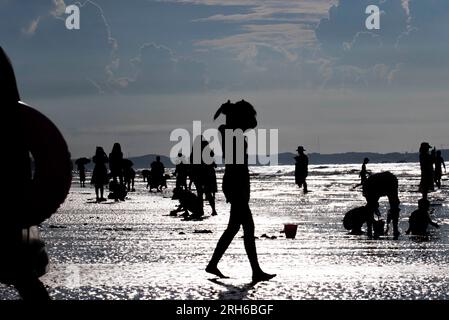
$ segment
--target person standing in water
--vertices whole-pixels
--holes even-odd
[[[444,167],[444,171],[446,174],[446,168],[445,163],[440,150],[439,149],[436,153],[435,162],[435,178],[434,176],[435,183],[440,190],[441,188],[442,168],[443,167]]]
[[[434,191],[434,177],[433,160],[431,154],[428,153],[431,147],[428,142],[422,142],[420,148],[419,153],[419,157],[421,173],[421,177],[419,189],[423,196],[423,199],[427,199],[427,194],[428,196],[429,191]]]
[[[95,164],[94,169],[92,175],[92,179],[91,183],[94,184],[97,202],[102,202],[107,200],[104,197],[104,185],[108,184],[109,180],[106,164],[109,160],[103,148],[98,146],[96,149],[96,153],[92,159],[94,164]]]
[[[2,107],[3,119],[8,122],[9,126],[3,126],[3,150],[7,153],[2,160],[14,165],[17,170],[5,170],[3,174],[8,184],[4,190],[3,195],[10,205],[2,207],[0,241],[2,245],[0,267],[0,282],[9,285],[13,285],[23,300],[36,301],[46,301],[51,299],[44,285],[39,278],[47,272],[49,260],[44,241],[40,240],[38,225],[51,216],[65,200],[71,186],[72,172],[72,163],[66,142],[58,129],[49,119],[39,112],[21,101],[15,78],[14,71],[10,61],[0,46],[0,83],[1,93],[0,102]],[[33,171],[30,153],[34,160],[34,169]]]
[[[258,261],[256,246],[254,235],[254,223],[251,211],[249,206],[250,192],[250,180],[248,166],[247,143],[243,133],[247,130],[257,127],[256,112],[253,106],[247,102],[243,100],[234,104],[229,101],[222,105],[214,116],[214,121],[221,114],[226,115],[226,124],[218,127],[221,134],[222,142],[223,154],[225,158],[225,171],[223,179],[223,191],[227,202],[231,203],[230,216],[228,226],[219,240],[213,255],[206,268],[205,271],[221,278],[226,278],[218,268],[218,263],[242,225],[244,232],[244,243],[246,252],[249,259],[252,270],[252,279],[254,283],[269,280],[276,276],[275,274],[269,274],[262,271]],[[226,153],[225,132],[227,130],[234,133],[233,140],[230,144],[233,146],[233,158],[229,159]],[[243,141],[244,145],[242,146],[237,143]]]
[[[298,155],[294,157],[296,162],[295,165],[295,182],[298,186],[299,188],[303,187],[303,191],[304,193],[308,193],[308,191],[306,179],[308,175],[308,168],[309,160],[307,156],[303,151],[307,151],[303,148],[305,147],[299,146],[296,151],[298,152]]]
[[[110,154],[109,155],[109,167],[111,175],[111,178],[114,180],[118,179],[121,185],[123,184],[123,154],[121,149],[121,145],[118,143],[114,143],[113,148]]]

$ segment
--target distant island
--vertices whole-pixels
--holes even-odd
[[[344,153],[327,154],[313,153],[308,154],[310,163],[311,164],[357,164],[362,163],[364,158],[368,157],[371,163],[402,163],[417,162],[419,161],[419,157],[418,153],[386,153],[386,154],[366,152],[348,152]],[[144,156],[131,157],[128,159],[132,160],[136,169],[143,168],[148,168],[152,162],[156,159],[157,154],[142,155]],[[294,165],[294,153],[280,153],[278,156],[278,165]],[[161,156],[161,160],[167,168],[173,168],[174,166],[169,157],[165,156]],[[449,161],[449,150],[445,148],[442,152],[443,158]],[[90,171],[93,167],[92,163],[86,166]]]

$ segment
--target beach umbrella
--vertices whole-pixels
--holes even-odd
[[[91,160],[85,157],[82,157],[78,159],[75,161],[76,166],[77,165],[85,165],[91,162]]]
[[[131,168],[134,164],[131,160],[127,159],[123,159],[122,164],[123,167]]]

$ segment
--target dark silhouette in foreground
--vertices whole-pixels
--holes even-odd
[[[440,150],[439,149],[436,153],[435,162],[435,173],[434,179],[435,183],[440,190],[441,188],[442,168],[443,167],[444,167],[444,171],[446,174],[446,166]]]
[[[76,160],[75,163],[77,165],[77,169],[79,174],[80,181],[80,185],[81,187],[85,187],[86,173],[85,165],[89,163],[90,163],[90,159],[83,157]]]
[[[66,142],[56,126],[46,117],[36,110],[21,102],[12,65],[0,46],[0,75],[1,101],[3,116],[12,126],[8,126],[8,138],[4,139],[4,148],[8,153],[8,162],[16,165],[17,170],[5,170],[3,178],[8,182],[8,187],[4,189],[3,195],[9,202],[14,204],[14,209],[2,210],[0,241],[2,245],[0,268],[0,282],[14,286],[24,300],[44,301],[50,299],[45,287],[39,278],[46,273],[49,261],[44,242],[40,239],[38,225],[55,213],[59,207],[64,201],[69,191],[72,177],[72,164]],[[30,153],[34,160],[34,172],[32,172]]]
[[[305,147],[299,146],[296,151],[298,152],[298,154],[295,158],[295,182],[298,186],[299,188],[303,187],[303,191],[304,193],[308,193],[308,191],[306,179],[308,175],[308,168],[309,160],[307,156],[303,151],[307,151],[303,148]]]
[[[384,234],[388,234],[389,223],[392,222],[393,226],[393,235],[396,240],[400,234],[399,232],[398,225],[400,209],[399,207],[400,203],[398,195],[398,181],[395,175],[390,172],[383,172],[381,173],[373,174],[366,180],[363,186],[363,194],[367,201],[366,210],[368,210],[367,223],[367,233],[369,237],[372,237],[372,231],[374,220],[374,214],[380,216],[379,207],[379,202],[380,197],[387,196],[389,201],[390,207],[387,217],[387,229]]]
[[[427,230],[429,225],[439,229],[439,225],[431,220],[429,209],[430,209],[430,202],[426,199],[423,198],[418,201],[418,209],[413,212],[412,213],[409,219],[409,227],[405,234],[409,234],[423,236],[429,235]]]
[[[230,216],[228,226],[219,240],[217,246],[209,263],[205,271],[221,278],[226,278],[218,268],[218,263],[238,232],[241,226],[243,226],[244,234],[244,244],[252,269],[252,278],[253,282],[265,281],[271,279],[276,275],[265,273],[261,268],[258,261],[257,253],[254,234],[254,224],[252,214],[249,206],[250,192],[250,180],[248,167],[247,144],[246,139],[242,138],[244,142],[244,148],[243,150],[236,145],[236,136],[231,143],[234,150],[233,155],[234,159],[226,159],[226,152],[223,150],[226,165],[223,180],[223,191],[227,202],[231,203]],[[221,133],[222,143],[222,148],[225,149],[225,130],[229,129],[233,130],[240,129],[243,131],[257,127],[256,112],[253,106],[247,102],[243,100],[234,104],[229,101],[222,105],[216,113],[213,119],[217,119],[220,114],[226,115],[226,124],[219,127]],[[244,164],[236,163],[236,152],[244,152]]]
[[[96,152],[92,159],[95,165],[93,170],[91,182],[95,186],[96,200],[98,202],[107,201],[104,197],[104,186],[108,184],[109,180],[108,172],[107,171],[106,164],[109,160],[103,148],[98,146],[96,148]]]

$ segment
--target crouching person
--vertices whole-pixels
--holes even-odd
[[[439,225],[431,220],[429,209],[430,209],[430,203],[427,199],[423,198],[418,201],[418,209],[413,212],[412,213],[409,219],[409,227],[405,234],[408,234],[424,236],[429,235],[427,230],[429,225],[439,229]]]

